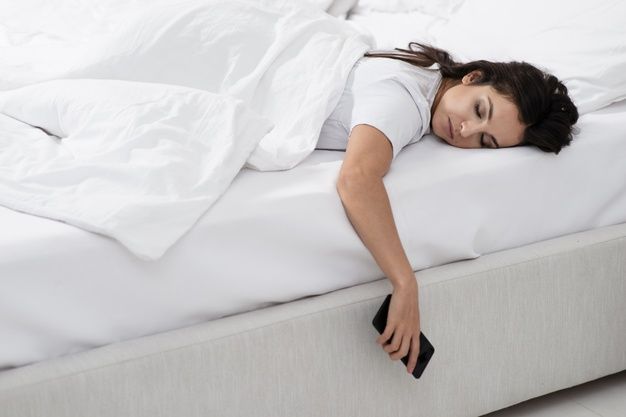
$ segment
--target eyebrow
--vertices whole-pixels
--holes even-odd
[[[488,120],[491,120],[493,112],[493,104],[489,96],[487,96],[487,98],[489,105]],[[490,135],[490,136],[496,147],[497,148],[499,148],[500,147],[496,139],[493,135]]]

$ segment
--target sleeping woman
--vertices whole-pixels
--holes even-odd
[[[396,48],[396,52],[368,52],[353,67],[338,105],[324,123],[316,149],[345,149],[346,153],[337,179],[337,190],[349,220],[383,272],[394,285],[386,328],[376,340],[394,361],[409,355],[406,371],[411,374],[416,365],[419,348],[420,320],[417,282],[398,235],[383,179],[393,161],[403,147],[419,140],[427,133],[432,133],[445,143],[460,148],[500,148],[533,145],[546,152],[557,153],[571,142],[573,126],[578,120],[578,111],[567,93],[567,88],[556,78],[525,62],[500,63],[481,60],[464,63],[456,63],[446,51],[412,41],[406,49]]]

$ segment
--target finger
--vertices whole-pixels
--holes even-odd
[[[392,353],[391,358],[392,360],[396,360],[404,358],[409,353],[409,349],[411,345],[411,337],[410,335],[407,335],[403,336],[402,341],[400,347],[396,352]]]
[[[384,350],[388,353],[393,353],[399,350],[401,346],[402,338],[402,334],[398,331],[396,331],[393,336],[391,341],[388,345],[384,346]]]
[[[387,324],[384,331],[377,339],[377,343],[381,345],[383,345],[388,341],[386,340],[390,339],[394,331],[394,327],[393,327],[389,324]]]
[[[411,374],[412,374],[416,366],[419,353],[420,349],[420,346],[419,337],[413,337],[411,343],[411,351],[409,359],[407,365],[407,372]]]

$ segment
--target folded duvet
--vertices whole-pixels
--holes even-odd
[[[34,8],[5,16],[0,37],[7,59],[0,62],[0,111],[5,117],[0,126],[0,204],[13,209],[66,222],[116,239],[136,255],[145,260],[159,259],[198,219],[222,195],[242,167],[264,170],[280,170],[294,167],[313,151],[323,122],[336,105],[352,65],[373,45],[371,38],[348,23],[311,8],[296,6],[286,1],[208,1],[156,2],[149,7],[118,2],[114,8],[102,6],[84,14],[85,22],[55,26],[48,22],[69,21],[75,11],[68,5],[57,5],[52,17]]]

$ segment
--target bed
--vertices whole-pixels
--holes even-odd
[[[346,219],[334,186],[344,153],[317,149],[293,169],[270,172],[242,168],[226,191],[182,239],[157,261],[140,260],[112,239],[63,223],[0,207],[0,277],[0,333],[0,416],[218,415],[223,416],[352,415],[477,416],[626,369],[626,127],[626,102],[622,100],[582,115],[576,140],[558,156],[525,149],[464,151],[449,147],[431,135],[403,149],[385,179],[399,233],[419,285],[422,330],[437,350],[421,379],[413,380],[399,362],[393,363],[374,341],[373,315],[391,287]],[[348,19],[376,33],[366,22],[377,14],[356,7]]]

